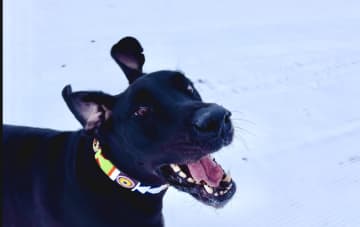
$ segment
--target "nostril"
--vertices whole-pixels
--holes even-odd
[[[218,129],[219,128],[217,122],[212,120],[204,122],[203,123],[200,127],[198,127],[199,132],[200,131],[205,132],[216,132]]]

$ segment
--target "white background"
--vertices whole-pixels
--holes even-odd
[[[165,222],[167,227],[190,226],[289,227],[360,227],[360,2],[356,0],[305,0],[297,1],[275,0],[177,1],[61,0],[5,0],[4,4],[3,105],[3,116],[6,123],[70,130],[78,129],[80,125],[71,114],[61,97],[61,89],[67,84],[71,84],[74,90],[101,90],[113,94],[121,92],[127,85],[124,75],[110,56],[109,51],[112,45],[124,36],[131,35],[136,37],[142,42],[146,56],[145,71],[153,71],[161,69],[180,69],[191,78],[206,101],[219,103],[233,111],[233,120],[236,127],[235,143],[216,154],[217,161],[230,171],[238,186],[237,194],[225,208],[216,210],[199,203],[188,195],[172,189],[167,193],[164,203]]]

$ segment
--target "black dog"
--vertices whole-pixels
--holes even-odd
[[[72,92],[70,85],[64,88],[62,94],[69,108],[84,128],[74,132],[62,132],[54,130],[7,125],[3,127],[3,202],[2,207],[3,225],[7,227],[16,226],[52,227],[63,226],[69,227],[112,226],[163,226],[162,207],[162,199],[169,185],[188,193],[204,203],[217,208],[223,206],[233,195],[236,189],[235,184],[209,154],[231,143],[233,136],[233,128],[230,118],[230,112],[218,105],[203,102],[193,83],[180,72],[174,71],[159,71],[147,74],[141,72],[145,60],[142,47],[136,39],[127,36],[112,47],[111,55],[123,70],[130,84],[124,92],[113,96],[98,91],[82,92]]]

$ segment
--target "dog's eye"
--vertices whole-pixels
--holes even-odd
[[[197,91],[195,89],[193,85],[192,84],[188,84],[186,88],[187,91],[191,97],[196,99],[201,100],[201,98]]]
[[[141,116],[145,116],[150,110],[150,108],[146,106],[141,106],[134,112],[134,116],[140,117]]]
[[[192,95],[194,92],[194,87],[193,86],[189,84],[187,87],[187,91],[189,91]]]

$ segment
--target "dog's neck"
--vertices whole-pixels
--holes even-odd
[[[134,147],[129,144],[125,139],[107,135],[103,133],[96,136],[99,140],[103,149],[103,154],[118,168],[129,176],[137,181],[141,181],[143,185],[146,185],[152,187],[160,187],[168,182],[155,171],[154,163],[159,162],[156,156],[148,155],[152,153],[149,152],[151,148],[148,150],[143,150],[139,151]]]
[[[99,207],[104,206],[104,209],[111,210],[109,209],[118,210],[118,206],[122,207],[127,206],[130,210],[134,210],[137,212],[145,214],[152,213],[157,213],[161,214],[162,204],[162,200],[166,190],[162,190],[161,192],[155,194],[147,193],[144,194],[121,187],[116,183],[107,177],[96,162],[93,149],[93,138],[86,135],[80,135],[78,151],[76,155],[75,173],[76,181],[81,189],[86,191],[85,195],[90,198],[93,202],[98,204]]]
[[[94,138],[93,141],[93,145],[94,157],[97,163],[100,168],[109,178],[111,180],[118,184],[119,186],[129,190],[135,193],[148,194],[158,194],[167,189],[169,184],[164,184],[156,186],[148,185],[144,184],[130,176],[120,170],[108,159],[104,157],[103,153],[102,148],[98,139]]]

